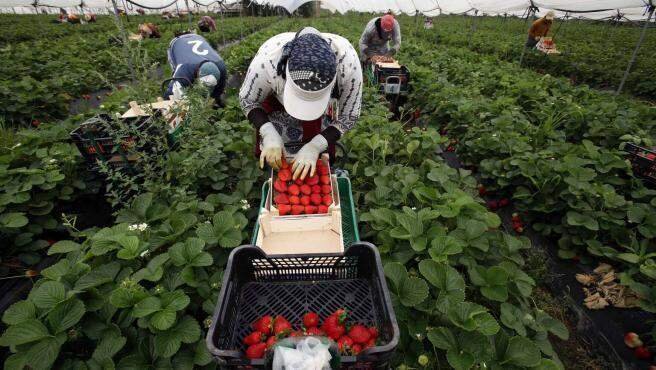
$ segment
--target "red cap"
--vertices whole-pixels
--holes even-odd
[[[388,32],[392,31],[394,27],[394,24],[395,20],[393,16],[388,14],[381,17],[381,27],[383,31]]]

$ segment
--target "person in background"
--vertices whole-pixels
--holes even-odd
[[[200,35],[189,33],[174,38],[170,43],[167,54],[169,63],[173,71],[173,79],[163,97],[168,98],[173,95],[174,97],[179,98],[184,95],[184,88],[189,86],[197,81],[209,89],[210,95],[215,101],[215,106],[222,107],[221,97],[225,88],[227,76],[227,70],[224,62],[216,50],[212,48],[208,41]]]
[[[59,11],[58,17],[58,21],[61,23],[65,23],[68,22],[68,16],[67,12],[64,8],[60,8]]]
[[[199,28],[201,32],[210,32],[210,31],[214,32],[217,30],[216,23],[214,19],[208,16],[202,16],[198,23],[198,28]]]
[[[142,39],[153,38],[160,38],[161,36],[158,26],[152,23],[146,22],[148,23],[143,23],[138,26],[138,32]]]
[[[362,72],[357,52],[348,40],[338,35],[320,32],[312,27],[307,27],[296,33],[282,33],[271,38],[262,45],[250,65],[239,93],[240,104],[245,114],[256,130],[257,137],[255,151],[263,168],[265,160],[272,168],[280,168],[285,150],[283,144],[293,142],[305,143],[295,155],[292,170],[294,179],[314,175],[319,155],[326,150],[334,156],[335,143],[349,130],[354,127],[360,115],[362,90]],[[336,109],[328,109],[332,98],[336,100]]]
[[[424,23],[424,28],[427,29],[432,29],[433,27],[433,23],[432,18],[426,17]]]
[[[376,55],[388,56],[390,57],[399,51],[401,43],[401,35],[400,26],[397,20],[390,13],[383,16],[375,18],[369,21],[362,34],[359,41],[360,56],[363,62]]]
[[[534,21],[528,32],[528,38],[525,46],[531,48],[535,47],[542,37],[546,37],[553,23],[555,15],[554,11],[548,11],[545,16]]]
[[[145,10],[141,8],[137,8],[136,11],[139,15],[145,15]]]
[[[84,17],[85,17],[86,22],[91,23],[93,23],[97,21],[96,14],[92,13],[85,13]]]

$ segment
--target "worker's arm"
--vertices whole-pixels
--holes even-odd
[[[258,54],[253,60],[250,65],[243,83],[242,83],[239,94],[240,105],[244,113],[256,130],[269,121],[268,115],[262,106],[262,103],[273,91],[267,71],[258,67],[264,63],[270,63]]]
[[[361,55],[362,60],[366,59],[366,51],[368,47],[369,40],[370,40],[374,32],[376,32],[375,25],[375,21],[370,21],[365,28],[360,38],[359,43],[360,57]]]
[[[534,39],[538,36],[537,33],[540,26],[542,22],[542,18],[539,19],[533,22],[528,32],[530,37]]]
[[[396,54],[400,49],[401,43],[401,32],[399,23],[395,19],[392,38],[391,43],[391,50],[392,54]]]
[[[328,143],[333,143],[339,140],[341,136],[349,130],[354,127],[360,115],[361,108],[362,88],[363,84],[361,66],[358,62],[357,54],[354,49],[350,48],[347,52],[343,62],[338,65],[338,74],[344,73],[344,77],[341,77],[339,88],[340,94],[338,105],[338,116],[336,120],[322,132]]]
[[[221,97],[224,92],[226,84],[227,78],[227,71],[224,63],[217,63],[221,76],[219,80],[213,90],[211,94],[212,98],[214,98],[216,105],[223,108],[222,104]]]
[[[188,64],[179,64],[176,68],[172,76],[173,80],[169,82],[168,88],[163,97],[167,100],[173,93],[173,88],[177,82],[181,87],[188,87],[194,79],[195,70],[194,67]]]

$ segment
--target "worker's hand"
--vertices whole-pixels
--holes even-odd
[[[260,127],[259,132],[262,139],[262,149],[260,157],[260,168],[263,168],[265,159],[268,164],[275,169],[278,169],[282,163],[282,156],[284,143],[279,133],[271,122],[268,122]]]
[[[323,135],[320,134],[315,136],[312,140],[303,146],[297,153],[292,166],[293,178],[295,181],[299,177],[302,181],[308,175],[313,176],[316,169],[316,163],[320,154],[328,148],[328,143]]]
[[[543,37],[540,36],[536,36],[535,40],[538,41]]]

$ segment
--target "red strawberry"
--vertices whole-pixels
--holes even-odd
[[[318,164],[317,168],[319,175],[323,176],[328,175],[329,175],[329,168],[322,163],[322,164],[320,167]]]
[[[34,119],[31,124],[32,124],[33,127],[40,127],[38,126],[42,123],[37,119]]]
[[[304,185],[304,181],[301,179],[299,178],[295,180],[294,183],[300,187],[300,186]]]
[[[321,188],[321,193],[324,194],[330,194],[332,193],[332,189],[330,185],[322,185]]]
[[[310,177],[306,177],[305,182],[306,184],[311,186],[316,185],[319,183],[319,177],[315,172],[315,175]]]
[[[328,206],[323,205],[319,205],[318,208],[317,213],[320,214],[324,214],[328,213]]]
[[[343,336],[346,330],[344,325],[347,315],[346,311],[340,308],[327,318],[324,321],[322,329],[331,339],[336,340]]]
[[[272,316],[268,315],[262,317],[256,321],[252,324],[252,328],[256,331],[258,331],[266,335],[270,335],[272,331],[273,320]]]
[[[642,347],[643,343],[637,333],[631,332],[627,332],[624,336],[624,341],[627,347],[632,348]]]
[[[332,196],[327,194],[328,195],[324,195],[323,199],[322,197],[323,203],[324,205],[329,206],[332,204],[333,200],[332,201]]]
[[[353,355],[357,355],[363,350],[362,345],[355,343],[357,344],[353,344],[351,351]]]
[[[305,214],[316,214],[317,212],[317,206],[311,205],[306,205],[305,208]]]
[[[289,168],[289,164],[284,157],[282,158],[281,169],[287,169]]]
[[[276,335],[284,334],[283,335],[290,333],[292,331],[292,327],[290,323],[282,316],[278,315],[275,319],[273,325],[273,333]]]
[[[375,327],[369,327],[368,329],[370,333],[371,337],[371,338],[375,339],[378,338],[379,333],[377,328]]]
[[[369,349],[367,348],[375,347],[376,345],[376,339],[372,337],[367,343],[364,347],[364,349]]]
[[[480,196],[482,196],[486,194],[487,192],[485,186],[481,184],[479,184],[478,187],[478,192]]]
[[[520,222],[521,220],[518,213],[514,212],[516,213],[512,213],[512,221],[515,222]]]
[[[321,186],[319,185],[313,185],[311,189],[312,190],[312,194],[321,194]]]
[[[300,198],[297,196],[293,195],[289,197],[289,203],[293,205],[297,205],[300,204]]]
[[[321,175],[320,178],[320,183],[326,185],[330,185],[331,181],[330,180],[330,176],[328,175]]]
[[[297,330],[298,331],[292,331],[289,335],[289,337],[299,337],[303,336],[303,333],[302,332]]]
[[[299,215],[303,213],[305,209],[305,206],[299,205],[292,205],[291,212],[292,215]]]
[[[277,192],[282,193],[288,192],[287,191],[287,183],[279,179],[277,179],[274,183],[274,188]]]
[[[651,359],[652,355],[648,348],[644,346],[640,346],[635,349],[634,353],[637,358],[643,360],[647,360]]]
[[[282,204],[278,206],[279,213],[281,216],[288,215],[291,211],[291,205]]]
[[[243,339],[243,343],[250,346],[251,345],[259,343],[263,341],[266,337],[266,335],[261,332],[257,331],[254,331],[254,332],[250,334]]]
[[[283,204],[285,205],[290,203],[289,197],[285,194],[283,193],[279,193],[281,194],[276,195],[274,199],[274,202],[279,205]]]
[[[252,359],[258,359],[263,358],[267,347],[267,343],[259,343],[252,345],[247,348],[246,353],[247,358]]]
[[[353,340],[349,337],[344,335],[340,337],[337,341],[338,349],[339,347],[340,352],[345,353],[349,352],[354,344]]]
[[[318,206],[322,204],[322,196],[319,194],[312,194],[310,197],[311,203]]]
[[[300,186],[300,192],[305,195],[310,195],[312,193],[311,186],[305,184]]]
[[[311,200],[310,196],[305,195],[301,197],[300,198],[300,204],[306,206],[310,205],[311,201]]]
[[[370,339],[371,335],[367,327],[357,324],[359,325],[353,325],[349,331],[348,336],[356,343],[362,344],[366,344]]]
[[[278,179],[285,182],[291,180],[292,176],[291,171],[288,169],[281,169],[278,173]]]
[[[266,344],[268,349],[269,348],[273,346],[277,341],[277,337],[275,336],[271,336],[267,339]]]
[[[505,207],[509,205],[509,203],[510,203],[508,198],[504,198],[500,199],[498,204],[500,208],[501,207]]]
[[[311,327],[306,330],[306,334],[312,336],[325,336],[325,334],[322,330],[317,327]]]
[[[293,184],[288,187],[288,193],[292,195],[297,195],[297,197],[300,193],[300,189],[298,185],[294,184]]]
[[[497,210],[498,206],[498,202],[495,200],[491,200],[487,202],[486,202],[489,209],[493,211]]]

